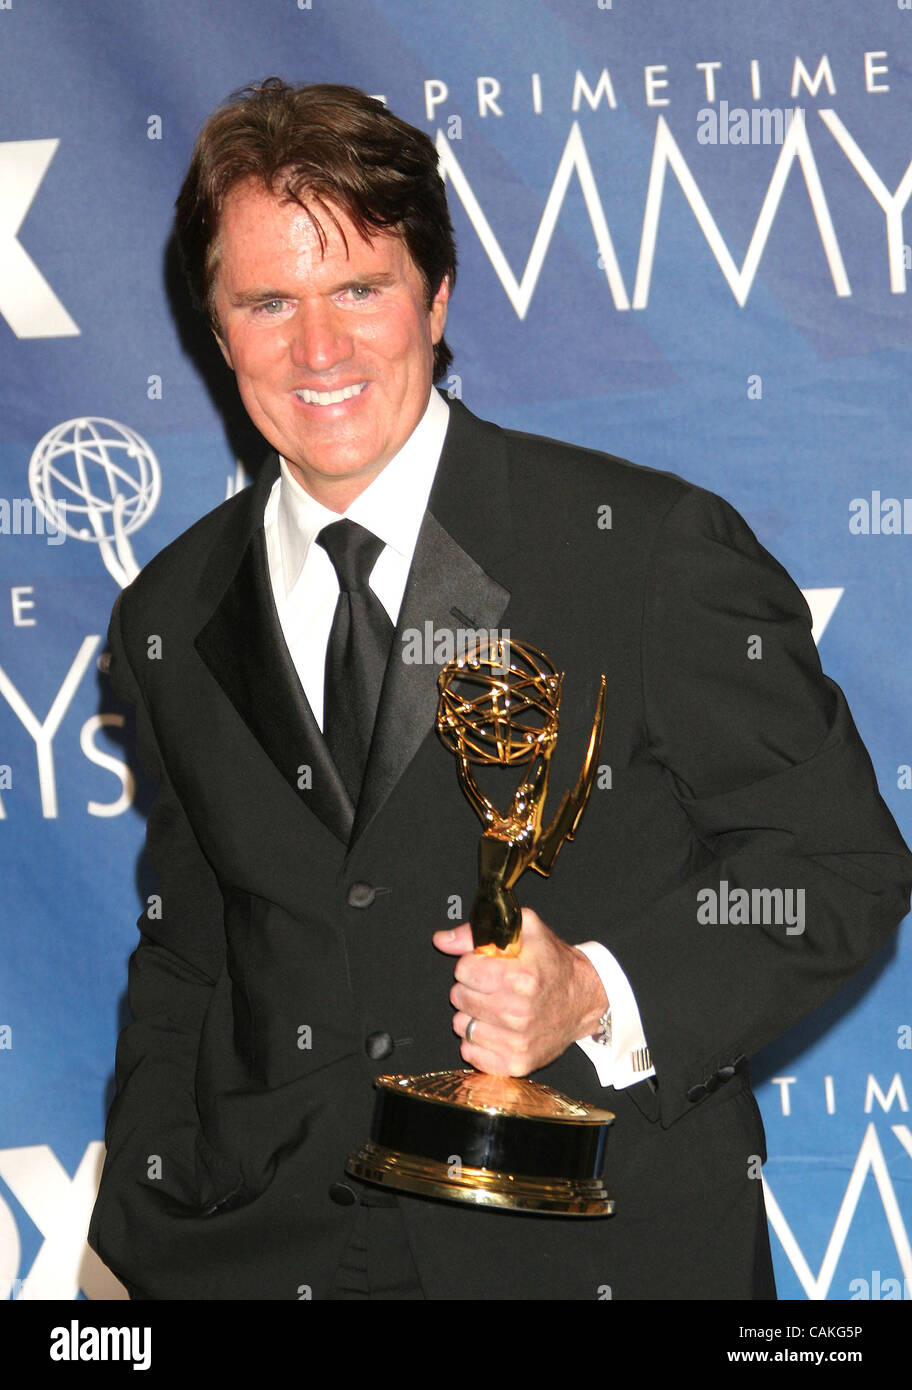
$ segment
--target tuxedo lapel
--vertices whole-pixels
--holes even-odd
[[[442,455],[415,551],[383,686],[371,748],[351,836],[353,845],[383,805],[423,742],[434,730],[438,698],[437,679],[440,667],[432,660],[435,634],[457,633],[460,629],[489,629],[498,627],[511,595],[485,568],[514,548],[504,452],[500,430],[475,419],[461,404],[453,401]],[[410,659],[420,647],[421,660]]]
[[[453,632],[460,628],[496,628],[509,600],[509,592],[491,578],[462,549],[429,512],[423,522],[385,676],[371,748],[352,833],[354,843],[383,804],[422,743],[434,729],[438,698],[437,681],[440,667],[430,659],[434,644],[425,642],[426,634]],[[422,660],[407,660],[420,647]],[[419,635],[413,643],[411,634]]]
[[[237,556],[239,544],[243,546],[238,562],[211,616],[196,638],[196,649],[274,765],[304,803],[346,845],[353,821],[353,808],[300,683],[283,634],[273,598],[262,519],[266,498],[277,470],[271,468],[264,483],[260,478],[251,490],[249,514],[226,544],[227,555]],[[209,586],[224,581],[224,555],[215,554],[210,567]]]

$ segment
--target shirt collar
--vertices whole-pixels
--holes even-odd
[[[449,419],[449,409],[441,395],[432,388],[425,412],[415,429],[398,452],[342,515],[364,526],[410,562],[413,553],[442,450]],[[276,517],[280,542],[285,595],[290,594],[299,578],[311,546],[323,527],[341,519],[339,515],[315,500],[296,480],[284,458],[279,456],[281,474]]]

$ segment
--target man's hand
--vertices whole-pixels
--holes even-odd
[[[604,988],[594,967],[583,953],[558,938],[533,910],[523,908],[521,952],[512,958],[474,954],[470,925],[439,931],[433,937],[434,945],[444,953],[458,956],[450,999],[456,1010],[452,1028],[463,1040],[460,1051],[464,1060],[482,1072],[523,1077],[555,1060],[577,1039],[595,1032],[607,1004]],[[470,1019],[475,1019],[472,1043],[464,1039]]]

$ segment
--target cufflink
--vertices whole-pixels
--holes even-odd
[[[610,1047],[612,1043],[612,1012],[610,1002],[599,1019],[599,1024],[596,1032],[592,1034],[593,1040],[601,1045]]]

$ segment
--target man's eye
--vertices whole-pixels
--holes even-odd
[[[272,316],[280,312],[285,305],[285,301],[276,299],[262,303],[259,307],[260,311],[268,316]]]
[[[353,298],[358,302],[364,302],[372,296],[373,290],[371,286],[358,285],[350,287],[350,292]]]

